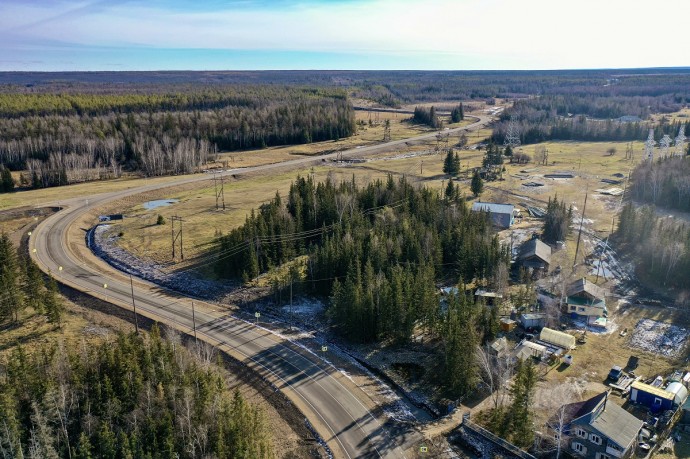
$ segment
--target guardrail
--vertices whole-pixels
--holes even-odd
[[[470,412],[463,414],[463,419],[462,426],[476,434],[479,435],[488,441],[503,449],[507,452],[521,459],[535,459],[537,458],[494,434],[480,426],[470,421]]]

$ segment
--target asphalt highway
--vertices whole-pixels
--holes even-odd
[[[259,373],[287,395],[323,439],[336,457],[351,458],[372,457],[405,458],[403,451],[421,441],[421,436],[414,431],[400,428],[387,420],[371,398],[343,374],[316,355],[256,324],[231,317],[217,305],[195,301],[194,319],[197,337],[228,353]],[[138,278],[132,286],[123,273],[101,263],[79,254],[74,248],[75,240],[67,240],[70,227],[87,212],[104,204],[132,195],[176,185],[208,180],[208,175],[202,174],[164,184],[145,185],[121,191],[60,201],[61,210],[39,224],[32,234],[29,246],[31,255],[41,268],[62,283],[131,311],[133,297],[136,304],[137,313],[174,327],[185,333],[193,334],[192,300]],[[330,160],[392,150],[403,144],[408,145],[436,137],[437,131],[413,138],[358,148],[316,157],[304,158],[269,165],[226,171],[226,175],[239,175],[255,172],[265,172],[280,168],[299,168]],[[489,118],[481,116],[477,122],[466,127],[443,131],[444,134],[482,127],[489,122]]]

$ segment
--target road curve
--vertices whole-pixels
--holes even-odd
[[[196,301],[195,317],[197,336],[236,358],[268,379],[287,395],[325,441],[336,457],[351,458],[369,457],[404,458],[403,450],[421,440],[417,433],[391,429],[382,415],[380,410],[366,394],[342,373],[312,353],[254,324],[234,318],[215,305]],[[121,272],[109,267],[106,275],[102,265],[98,269],[71,249],[67,237],[70,228],[84,213],[112,201],[136,194],[172,186],[206,180],[209,176],[201,175],[181,179],[171,183],[147,185],[110,193],[61,201],[62,210],[40,223],[31,235],[30,254],[41,269],[63,283],[93,296],[130,310],[134,299],[138,313],[192,335],[193,326],[191,300],[137,278],[133,289]],[[305,158],[226,172],[225,174],[239,175],[282,168],[294,168],[332,159],[391,150],[400,145],[408,145],[436,137],[437,131],[413,138],[357,148],[312,158]],[[483,127],[490,119],[481,116],[477,122],[465,127],[444,131],[449,133]]]

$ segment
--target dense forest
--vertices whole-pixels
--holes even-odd
[[[657,97],[645,96],[572,95],[545,96],[519,100],[501,115],[501,119],[494,127],[492,138],[494,142],[503,143],[508,131],[510,120],[516,123],[522,145],[552,140],[617,141],[645,140],[650,127],[655,127],[655,134],[657,142],[665,134],[675,137],[683,125],[688,130],[690,122],[663,122],[657,126],[652,126],[647,120],[651,113],[669,113],[682,109],[685,98],[679,98],[673,94],[661,95]]]
[[[646,206],[636,209],[632,203],[628,203],[622,210],[614,239],[624,251],[629,252],[637,259],[636,270],[643,277],[666,286],[671,286],[688,289],[688,274],[690,270],[690,226],[686,223],[673,219],[658,217],[653,207]]]
[[[345,94],[338,90],[321,90],[297,88],[241,86],[192,89],[179,93],[85,93],[0,93],[0,162],[12,170],[26,170],[21,186],[44,187],[119,176],[123,169],[139,171],[148,176],[191,172],[202,166],[219,150],[232,150],[336,139],[352,135],[355,129],[353,109]]]
[[[637,201],[679,210],[686,212],[690,211],[690,157],[673,157],[661,158],[655,161],[643,161],[635,168],[631,175],[632,183],[630,189],[632,198]]]
[[[463,383],[453,382],[458,368],[463,365],[455,360],[473,349],[472,342],[494,338],[498,323],[496,308],[475,308],[473,297],[464,297],[464,289],[450,300],[447,312],[442,313],[435,283],[442,281],[456,283],[475,279],[495,283],[494,272],[507,272],[508,252],[499,243],[486,214],[471,212],[462,198],[456,195],[442,198],[433,190],[414,187],[403,178],[396,180],[390,176],[386,181],[375,181],[362,188],[349,181],[336,184],[330,180],[316,184],[309,178],[299,177],[292,185],[286,200],[279,195],[248,217],[244,225],[221,237],[216,252],[216,273],[221,277],[239,277],[252,278],[300,255],[307,255],[302,288],[311,293],[330,297],[329,315],[340,334],[356,343],[389,340],[404,342],[410,340],[414,332],[423,331],[443,340],[448,349],[446,371],[448,385],[463,393],[471,384],[472,378],[465,378]],[[469,334],[469,328],[475,330],[458,342],[454,329]]]
[[[213,354],[200,346],[194,355],[173,338],[163,339],[155,326],[149,337],[120,334],[115,341],[94,347],[75,347],[53,346],[31,353],[19,346],[2,366],[3,376],[0,380],[0,458],[97,458],[109,459],[132,458],[273,458],[270,435],[263,413],[245,401],[239,392],[230,393],[224,376],[211,362]]]

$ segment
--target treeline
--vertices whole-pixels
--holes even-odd
[[[675,137],[681,125],[690,123],[662,123],[656,127],[645,121],[651,113],[666,113],[678,110],[683,106],[671,95],[655,97],[603,97],[569,95],[571,96],[546,96],[516,101],[514,106],[504,112],[501,117],[501,121],[494,126],[492,137],[494,142],[503,143],[507,134],[511,117],[517,125],[522,145],[552,140],[611,141],[645,140],[650,127],[654,127],[659,140],[665,133]],[[618,119],[628,116],[633,118]]]
[[[42,273],[32,260],[26,255],[19,257],[18,252],[6,234],[2,233],[0,237],[0,324],[19,321],[21,313],[29,307],[34,313],[45,314],[49,322],[58,325],[60,324],[64,310],[64,306],[58,292],[57,284],[53,278],[49,277],[45,281]]]
[[[383,105],[396,106],[406,103],[433,102],[441,101],[496,98],[519,99],[535,95],[563,95],[609,97],[652,97],[665,96],[664,104],[684,104],[690,100],[690,72],[682,69],[637,69],[612,71],[590,70],[539,71],[443,71],[435,72],[413,71],[387,72],[350,72],[327,76],[353,86],[354,96],[373,100]]]
[[[4,376],[0,381],[0,455],[5,458],[70,458],[79,459],[96,457],[106,459],[135,458],[273,458],[270,435],[264,415],[258,408],[247,403],[238,391],[230,392],[223,374],[210,363],[214,356],[208,348],[197,347],[195,357],[174,338],[162,339],[155,326],[149,337],[119,334],[115,341],[94,347],[48,347],[30,354],[19,346],[2,366]]]
[[[655,161],[644,161],[638,164],[631,175],[632,183],[630,189],[632,198],[637,201],[688,212],[690,208],[690,157],[685,156],[681,157],[674,157],[660,158]]]
[[[688,274],[690,270],[690,226],[686,223],[671,219],[657,217],[654,207],[646,206],[636,209],[631,202],[623,207],[620,215],[618,227],[615,234],[615,241],[620,244],[623,250],[632,254],[637,260],[636,271],[651,280],[665,285],[688,289]]]
[[[294,88],[266,88],[242,87],[230,92],[207,91],[173,94],[0,94],[6,101],[4,110],[11,114],[0,119],[0,162],[12,170],[27,170],[21,185],[35,187],[53,186],[95,179],[119,176],[122,170],[140,171],[147,176],[193,172],[211,159],[218,150],[233,150],[338,139],[352,135],[355,130],[353,109],[344,93],[336,90],[323,91]]]
[[[421,327],[432,333],[440,334],[439,304],[434,283],[441,280],[490,279],[499,265],[508,263],[508,253],[499,243],[485,214],[471,212],[460,198],[444,199],[427,188],[416,189],[403,178],[396,180],[389,176],[388,181],[376,181],[362,188],[351,182],[336,184],[330,180],[317,184],[309,178],[299,178],[292,184],[286,202],[279,196],[250,215],[244,225],[221,237],[217,252],[216,273],[222,277],[253,277],[300,255],[309,255],[303,289],[332,298],[330,314],[339,331],[352,341],[367,342],[389,339],[404,341],[410,339],[414,327]]]

